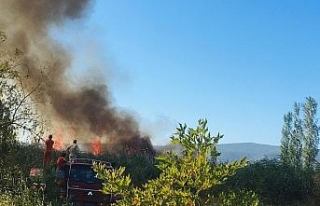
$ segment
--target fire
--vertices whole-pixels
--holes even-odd
[[[53,137],[54,141],[54,146],[53,144],[54,149],[58,150],[62,150],[63,146],[63,139],[64,141],[63,134],[59,132],[57,133],[55,133]]]
[[[99,140],[95,140],[92,144],[93,153],[94,155],[98,155],[101,154],[101,143],[100,138]]]
[[[62,150],[66,145],[65,146],[66,142],[65,141],[70,139],[67,137],[71,137],[75,136],[76,132],[74,128],[73,127],[65,128],[60,125],[59,125],[56,127],[60,129],[57,129],[53,134],[54,146],[53,144],[54,149],[58,150]],[[60,121],[61,123],[61,121],[57,119],[54,121],[58,122]]]

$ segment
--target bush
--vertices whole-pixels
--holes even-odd
[[[164,155],[157,157],[157,166],[160,171],[159,177],[148,181],[140,188],[132,186],[130,175],[125,175],[125,168],[121,167],[118,169],[110,171],[105,169],[104,165],[95,165],[94,168],[98,174],[98,178],[102,179],[105,183],[102,191],[107,194],[113,193],[120,194],[123,198],[116,204],[125,206],[128,205],[152,205],[156,206],[169,205],[212,205],[217,203],[216,198],[210,193],[211,189],[224,182],[227,178],[231,176],[240,168],[244,167],[247,163],[245,159],[227,164],[214,165],[208,157],[214,158],[219,155],[216,150],[216,146],[222,135],[212,136],[208,130],[206,120],[200,120],[196,129],[188,128],[184,124],[177,128],[177,132],[171,137],[172,143],[180,145],[184,148],[180,156],[171,151]]]
[[[229,206],[258,206],[259,204],[259,199],[257,195],[253,192],[252,191],[238,190],[239,191],[235,191],[223,192],[218,195],[218,205]]]
[[[54,172],[54,165],[52,164],[45,168],[44,175],[44,180],[43,180],[46,185],[46,191],[40,190],[29,189],[29,182],[27,181],[29,176],[30,170],[33,167],[42,168],[43,151],[39,146],[23,144],[16,142],[10,146],[8,153],[0,158],[0,194],[2,194],[0,197],[0,202],[9,205],[33,206],[42,205],[44,201],[51,204],[55,204],[57,202],[58,192],[58,188],[55,181],[56,180]],[[53,161],[57,155],[58,154],[53,154]]]
[[[159,175],[159,169],[155,165],[154,155],[147,153],[139,153],[130,155],[122,153],[117,154],[105,152],[97,156],[90,154],[82,154],[82,158],[89,158],[101,160],[106,161],[111,163],[114,168],[118,168],[121,166],[126,168],[125,173],[123,174],[129,175],[130,173],[131,179],[131,183],[135,186],[140,187],[149,180],[157,178]]]
[[[21,181],[18,185],[15,185],[15,187],[13,191],[12,190],[8,190],[4,192],[0,195],[0,206],[6,206],[10,205],[17,206],[42,206],[44,202],[44,199],[43,192],[39,190],[31,190],[26,187],[26,183],[25,181]]]
[[[235,189],[253,191],[258,195],[260,200],[265,204],[278,205],[290,205],[298,203],[304,203],[312,192],[313,186],[312,173],[309,172],[302,169],[296,168],[283,164],[276,160],[269,160],[266,159],[250,164],[246,167],[239,169],[235,175],[227,180],[220,190]]]

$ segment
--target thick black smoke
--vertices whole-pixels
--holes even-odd
[[[146,142],[138,140],[141,136],[138,123],[132,115],[118,111],[110,102],[108,87],[104,82],[99,83],[95,82],[95,85],[80,85],[78,89],[70,88],[66,75],[66,71],[71,67],[72,55],[51,38],[49,34],[49,29],[54,25],[63,26],[66,21],[82,18],[86,14],[88,14],[94,2],[90,0],[1,0],[0,5],[0,30],[4,31],[8,37],[6,44],[7,49],[13,49],[18,48],[24,53],[24,57],[21,68],[25,88],[30,90],[40,84],[38,91],[34,94],[37,101],[37,107],[46,119],[52,125],[48,132],[55,132],[64,128],[70,128],[73,132],[73,137],[65,137],[66,142],[71,141],[66,138],[76,138],[84,142],[88,142],[92,141],[96,138],[100,138],[101,142],[105,142],[112,145],[116,148],[120,148],[125,144],[129,143],[136,149],[144,149],[138,147],[145,147],[152,148],[150,141],[148,145],[141,146],[138,142]]]

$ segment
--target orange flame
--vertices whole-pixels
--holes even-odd
[[[93,154],[96,155],[96,156],[101,154],[101,141],[99,140],[95,140],[92,144]]]
[[[58,150],[62,150],[63,146],[63,141],[64,137],[63,139],[63,134],[59,132],[58,132],[56,133],[55,133],[53,137],[54,139],[54,146],[53,144],[54,149]]]

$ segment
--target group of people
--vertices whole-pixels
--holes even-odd
[[[66,157],[68,152],[69,156],[69,161],[71,161],[76,158],[80,151],[78,146],[77,144],[77,140],[73,140],[73,144],[67,147],[66,151],[63,151],[60,156],[57,160],[57,167],[62,166],[62,162],[64,162],[64,165],[67,161]],[[53,139],[53,135],[51,133],[46,141],[45,139],[45,145],[44,158],[43,163],[44,167],[48,165],[51,161],[51,159],[53,151],[54,140],[51,139]]]
[[[63,179],[65,178],[66,170],[67,159],[66,157],[68,152],[69,156],[69,161],[72,161],[77,158],[78,155],[80,151],[78,146],[77,144],[77,140],[73,140],[73,144],[67,147],[66,151],[62,151],[56,162],[56,171],[57,183],[62,187],[64,187],[64,183]],[[45,141],[45,146],[43,163],[43,167],[45,167],[50,164],[53,151],[54,142],[52,133],[51,133]]]

